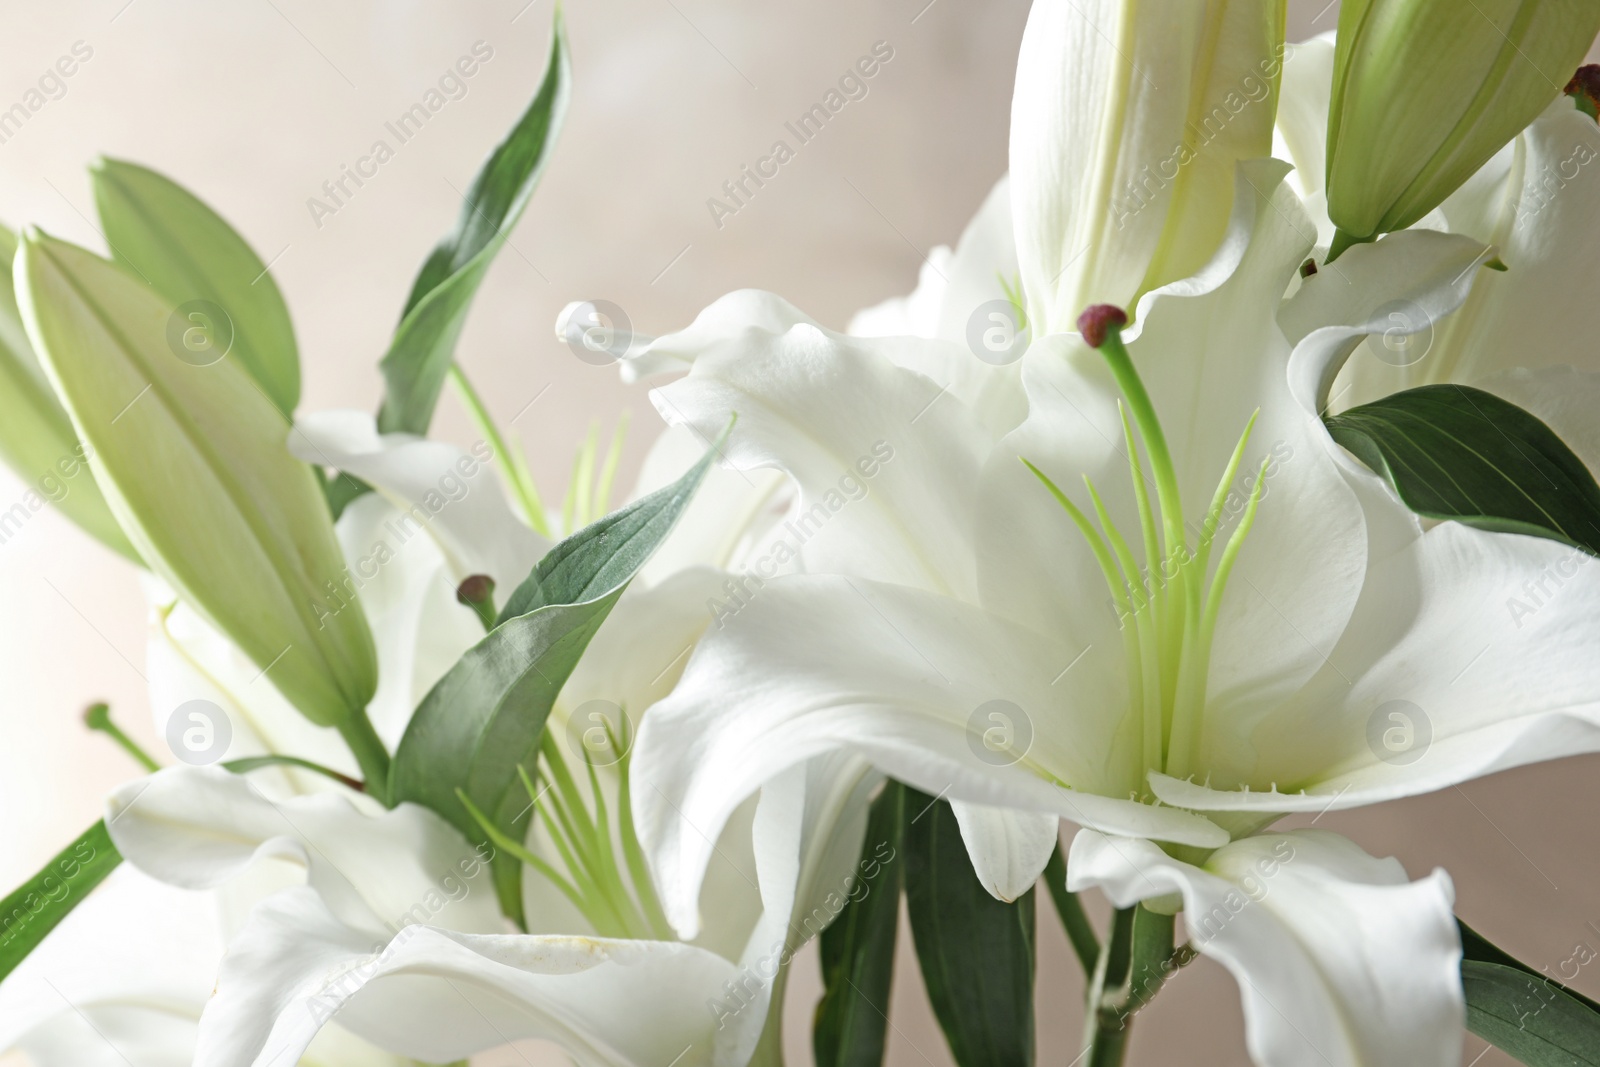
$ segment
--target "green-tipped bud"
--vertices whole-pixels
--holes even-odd
[[[238,233],[221,216],[181,186],[155,171],[124,161],[102,158],[90,170],[98,210],[112,257],[191,317],[211,318],[215,326],[210,340],[226,348],[286,415],[292,415],[300,397],[300,373],[298,352],[288,310],[268,268]]]
[[[237,361],[205,345],[188,344],[187,333],[204,327],[180,316],[173,306],[134,276],[76,246],[32,232],[24,237],[16,264],[18,306],[42,366],[89,452],[92,471],[119,523],[147,564],[251,658],[286,697],[314,723],[342,726],[361,716],[376,687],[375,652],[362,608],[345,589],[342,558],[325,502],[310,469],[287,452],[288,422]]]
[[[50,501],[85,531],[135,563],[139,557],[115,520],[85,461],[88,449],[79,441],[66,412],[52,390],[28,340],[13,293],[12,268],[17,242],[14,233],[0,226],[0,457],[27,486],[22,497],[0,513],[0,542],[15,534],[20,524]]]
[[[1600,4],[1589,0],[1347,0],[1340,12],[1326,151],[1328,214],[1339,230],[1332,256],[1351,245],[1412,225],[1437,206],[1533,120],[1561,92],[1600,29]]]

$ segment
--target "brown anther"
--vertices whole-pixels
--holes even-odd
[[[1124,310],[1114,305],[1101,304],[1089,307],[1078,318],[1077,323],[1079,331],[1087,344],[1097,349],[1103,345],[1110,329],[1119,329],[1127,324],[1128,316]]]

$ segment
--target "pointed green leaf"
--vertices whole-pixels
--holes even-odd
[[[905,800],[906,897],[911,927],[926,991],[958,1067],[1031,1067],[1034,1057],[1033,991],[1035,967],[1035,910],[1033,889],[1009,905],[994,898],[983,888],[969,859],[953,810],[948,803],[907,788]]]
[[[361,717],[377,683],[373,641],[359,603],[329,591],[344,588],[345,568],[325,501],[309,468],[292,457],[285,446],[289,424],[233,358],[198,366],[171,339],[175,307],[122,268],[64,242],[34,233],[24,238],[17,266],[19,304],[33,345],[80,438],[91,448],[90,466],[113,512],[146,563],[243,651],[305,716],[322,725],[341,725]]]
[[[1467,1005],[1468,1029],[1532,1067],[1575,1067],[1579,1065],[1600,1065],[1600,1004],[1544,976],[1488,942],[1464,923],[1459,923],[1463,945],[1462,976]]]
[[[199,344],[227,348],[285,416],[291,419],[301,394],[299,357],[288,309],[268,269],[241,236],[217,213],[178,184],[150,169],[129,162],[102,158],[90,169],[95,199],[113,259],[150,284],[198,328],[189,335]]]
[[[851,887],[849,902],[820,936],[820,954],[825,991],[816,1008],[813,1027],[813,1049],[817,1067],[874,1067],[883,1063],[904,868],[905,787],[891,780],[871,805],[859,863],[860,881]]]
[[[571,77],[564,23],[558,6],[545,78],[532,102],[504,141],[492,151],[469,190],[456,226],[431,253],[415,281],[390,348],[380,363],[387,392],[378,418],[381,431],[426,433],[453,359],[454,348],[477,288],[517,223],[541,176],[565,114]]]
[[[4,979],[121,861],[122,857],[110,840],[105,823],[99,820],[0,903],[0,980]]]
[[[11,231],[0,225],[0,457],[41,500],[50,500],[87,533],[135,563],[140,558],[118,525],[85,462],[86,452],[78,439],[69,418],[45,376],[25,332],[13,292],[12,267],[18,241]],[[16,533],[18,526],[34,509],[27,497],[0,513],[0,543]]]
[[[455,793],[458,788],[505,833],[520,842],[525,836],[532,808],[518,774],[519,765],[534,776],[545,722],[560,691],[591,640],[636,572],[669,532],[703,478],[719,446],[715,447],[676,482],[586,527],[553,548],[511,598],[520,613],[503,615],[495,628],[463,656],[428,693],[414,714],[393,760],[390,782],[391,801],[413,801],[434,810],[476,843],[485,835]],[[498,855],[493,863],[497,890],[504,913],[522,924],[521,867],[513,857]]]
[[[1551,538],[1600,555],[1600,487],[1585,466],[1547,425],[1521,408],[1484,391],[1459,385],[1431,385],[1401,392],[1325,419],[1333,439],[1389,481],[1407,507],[1428,518],[1459,521],[1478,528]]]

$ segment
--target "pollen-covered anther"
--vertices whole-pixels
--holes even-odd
[[[1103,345],[1110,330],[1119,329],[1128,323],[1128,315],[1122,308],[1108,304],[1090,306],[1078,318],[1077,323],[1079,331],[1087,344],[1097,349]]]

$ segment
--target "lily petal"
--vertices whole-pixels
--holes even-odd
[[[1589,652],[1600,640],[1600,569],[1585,552],[1552,541],[1443,523],[1407,548],[1374,566],[1345,636],[1307,689],[1255,724],[1245,758],[1216,753],[1217,789],[1152,775],[1153,790],[1164,802],[1199,810],[1326,811],[1428,792],[1510,767],[1600,749],[1600,672]],[[1253,792],[1224,790],[1223,776],[1258,786]],[[1273,781],[1284,791],[1262,792]]]
[[[1131,306],[1140,293],[1195,272],[1211,256],[1227,225],[1236,161],[1269,155],[1283,32],[1281,5],[1254,0],[1201,4],[1176,0],[1137,4],[1120,0],[1038,0],[1030,10],[1018,62],[1011,119],[1010,168],[1022,281],[1036,335],[1070,331],[1079,311],[1094,303]]]
[[[1483,273],[1465,307],[1444,324],[1437,344],[1418,367],[1433,379],[1472,382],[1514,366],[1539,367],[1567,363],[1598,370],[1592,339],[1600,332],[1600,310],[1585,281],[1592,269],[1593,245],[1586,237],[1600,228],[1600,136],[1594,120],[1574,108],[1570,99],[1562,96],[1519,137],[1522,159],[1498,204],[1502,210],[1493,237],[1507,271]]]
[[[635,757],[635,814],[640,840],[650,858],[668,918],[685,939],[699,930],[699,884],[715,840],[732,811],[767,780],[813,757],[844,749],[869,760],[886,773],[933,794],[975,803],[1042,812],[1118,832],[1214,847],[1227,836],[1214,824],[1181,811],[1115,799],[1138,785],[1127,766],[1107,764],[1125,719],[1107,680],[1121,670],[1116,646],[1079,657],[1016,625],[949,598],[843,576],[792,576],[764,587],[727,628],[706,634],[675,691],[646,715]],[[995,700],[1017,719],[1017,751],[991,752],[973,724]],[[1065,715],[1075,722],[1069,733],[1058,726]]]
[[[1373,334],[1394,344],[1414,334],[1423,334],[1421,343],[1465,301],[1481,267],[1492,255],[1492,249],[1468,237],[1427,231],[1411,231],[1389,235],[1378,242],[1351,248],[1332,266],[1307,279],[1279,314],[1279,323],[1294,349],[1289,368],[1290,387],[1303,410],[1315,418],[1353,403],[1353,388],[1348,381],[1335,382],[1350,363],[1349,375],[1359,373],[1359,365],[1380,363],[1379,357],[1367,353],[1351,358],[1362,341]],[[1403,352],[1393,356],[1396,361],[1412,358]]]
[[[1312,1062],[1337,1067],[1396,1062],[1444,1067],[1458,1063],[1465,1010],[1459,975],[1461,949],[1452,912],[1455,893],[1443,870],[1411,883],[1397,860],[1373,858],[1344,837],[1317,830],[1248,837],[1216,851],[1201,867],[1175,860],[1147,841],[1117,840],[1082,830],[1070,847],[1068,887],[1074,891],[1100,887],[1117,907],[1176,892],[1183,894],[1185,923],[1195,948],[1226,966],[1240,984],[1250,1056],[1260,1067],[1297,1067]]]
[[[1017,811],[952,800],[951,805],[978,878],[991,895],[1009,903],[1026,893],[1039,878],[1058,844],[1060,817],[1047,812]]]
[[[305,868],[307,883],[323,897],[343,921],[369,931],[381,931],[426,917],[465,930],[499,930],[502,925],[485,865],[455,830],[426,809],[408,803],[375,815],[357,808],[345,795],[322,793],[275,801],[265,797],[247,778],[216,768],[170,768],[115,790],[107,800],[106,821],[113,841],[130,864],[169,884],[189,888],[212,888],[242,873],[257,857],[283,858]],[[469,890],[453,900],[449,891],[464,884]]]
[[[203,1015],[196,1067],[294,1061],[333,1014],[345,1028],[400,1053],[427,1062],[448,1062],[518,1039],[541,1038],[560,1043],[580,1064],[659,1065],[680,1057],[683,1064],[711,1064],[713,1020],[704,1006],[735,973],[731,964],[709,952],[669,942],[634,942],[574,937],[460,933],[425,925],[408,926],[375,946],[371,933],[344,924],[313,889],[295,887],[262,903],[232,944],[218,978],[216,993]]]
[[[485,444],[472,456],[451,445],[406,434],[378,434],[375,420],[365,412],[328,410],[299,418],[289,438],[290,451],[305,462],[346,471],[377,487],[400,513],[388,525],[396,539],[403,541],[423,529],[436,541],[449,560],[457,582],[473,574],[488,574],[505,591],[516,587],[550,545],[514,517],[488,466],[493,454]]]
[[[941,398],[941,388],[925,377],[896,365],[887,353],[899,348],[945,344],[912,338],[869,340],[851,338],[802,323],[778,334],[753,325],[733,341],[702,351],[688,376],[651,394],[666,421],[690,427],[709,442],[738,414],[724,457],[738,471],[774,467],[788,471],[801,493],[786,530],[785,549],[758,578],[767,579],[798,553],[811,569],[857,574],[971,597],[975,595],[970,536],[978,469],[993,441],[961,405]]]
[[[165,1067],[189,1063],[193,1056],[196,1024],[223,949],[216,903],[208,894],[164,885],[134,868],[115,870],[100,890],[87,898],[0,986],[0,1050],[21,1046],[38,1067],[126,1067],[127,1063]]]

